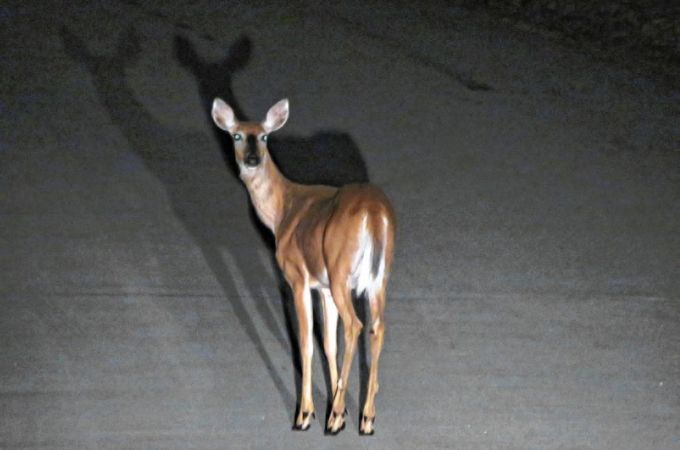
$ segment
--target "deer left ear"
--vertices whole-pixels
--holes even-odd
[[[279,129],[284,126],[289,116],[289,104],[288,99],[283,99],[278,102],[269,109],[265,120],[262,125],[266,133],[270,133]]]

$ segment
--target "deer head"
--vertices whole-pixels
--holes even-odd
[[[220,98],[215,98],[212,108],[212,116],[216,125],[230,134],[233,140],[236,160],[242,175],[254,173],[266,158],[269,158],[267,146],[267,140],[268,134],[281,128],[287,121],[289,114],[289,104],[287,99],[281,100],[270,108],[263,122],[240,122],[236,119],[233,109]]]

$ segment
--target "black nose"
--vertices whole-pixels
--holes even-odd
[[[253,167],[259,165],[261,159],[258,155],[254,154],[250,154],[246,156],[245,160],[245,164],[248,166]]]

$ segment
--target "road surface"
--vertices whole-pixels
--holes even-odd
[[[64,5],[10,1],[0,8],[2,63],[0,142],[0,448],[263,448],[680,449],[680,173],[678,92],[650,77],[582,54],[546,37],[514,29],[487,16],[438,3],[350,2],[323,8],[310,1],[278,6],[260,2],[70,2]],[[349,427],[334,439],[323,434],[328,392],[320,345],[316,346],[314,368],[315,424],[305,433],[291,431],[299,381],[294,316],[273,261],[271,237],[257,224],[229,154],[229,144],[210,122],[207,107],[215,94],[224,97],[244,117],[259,120],[280,97],[291,99],[291,119],[270,143],[285,172],[302,181],[371,181],[383,187],[394,203],[399,220],[396,260],[388,296],[386,344],[381,363],[376,436],[359,437],[360,379],[366,380],[366,350],[362,345],[350,379]]]

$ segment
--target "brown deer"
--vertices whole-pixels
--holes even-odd
[[[241,178],[246,186],[255,210],[261,221],[274,233],[276,244],[276,259],[285,278],[292,289],[299,331],[299,341],[302,365],[302,385],[299,409],[293,429],[308,430],[315,415],[312,394],[313,315],[310,289],[317,289],[323,304],[324,326],[324,350],[328,361],[333,398],[332,407],[327,423],[327,433],[336,434],[345,427],[345,396],[358,337],[363,326],[355,312],[352,300],[352,291],[357,295],[365,293],[369,301],[371,317],[370,334],[371,362],[366,400],[359,430],[361,434],[373,434],[379,358],[383,344],[385,328],[384,314],[386,289],[394,251],[395,219],[393,210],[387,198],[380,189],[370,184],[351,184],[339,188],[321,185],[304,185],[291,182],[278,169],[267,150],[267,136],[285,125],[289,115],[288,99],[281,100],[270,108],[263,122],[239,122],[230,106],[218,97],[213,101],[212,116],[216,125],[230,134],[234,142],[235,156]],[[338,316],[343,320],[345,351],[339,378],[336,357]]]

